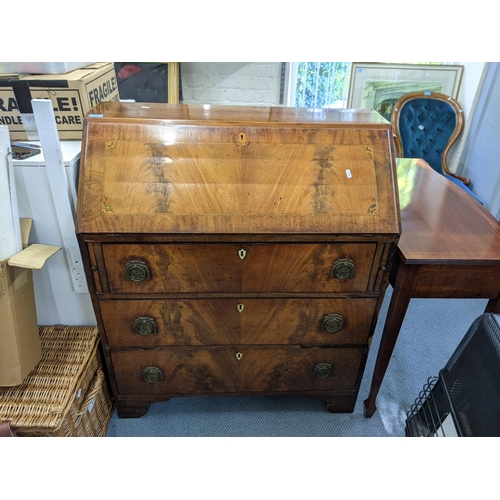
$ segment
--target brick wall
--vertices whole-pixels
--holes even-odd
[[[201,63],[191,62],[181,62],[180,67],[182,94],[182,103],[255,105],[274,106],[279,106],[281,77],[281,62],[221,63],[205,62]]]

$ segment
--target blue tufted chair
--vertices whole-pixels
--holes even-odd
[[[443,94],[431,92],[413,92],[403,96],[395,103],[391,116],[391,121],[395,137],[397,156],[405,158],[420,158],[426,161],[433,169],[461,187],[477,200],[482,203],[469,187],[471,179],[454,174],[449,170],[446,159],[450,149],[462,132],[464,125],[463,111],[456,100]]]

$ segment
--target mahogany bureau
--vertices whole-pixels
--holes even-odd
[[[388,272],[400,233],[400,221],[391,124],[370,110],[323,110],[319,109],[104,102],[85,119],[78,198],[77,231],[119,417],[141,417],[151,403],[189,395],[302,394],[323,399],[331,412],[353,412],[369,347],[388,280]]]

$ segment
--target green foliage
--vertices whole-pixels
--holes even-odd
[[[339,100],[347,100],[349,85],[351,66],[351,62],[298,62],[295,102],[295,107],[313,107],[318,108],[325,107]]]

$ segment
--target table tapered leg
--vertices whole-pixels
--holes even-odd
[[[500,297],[495,298],[497,299],[490,299],[488,302],[484,312],[487,313],[500,313]]]
[[[405,265],[400,262],[393,287],[393,292],[389,306],[375,365],[369,396],[364,402],[365,410],[365,417],[369,418],[375,413],[376,409],[375,402],[386,371],[406,313],[412,294],[416,276],[420,266],[416,265]]]

